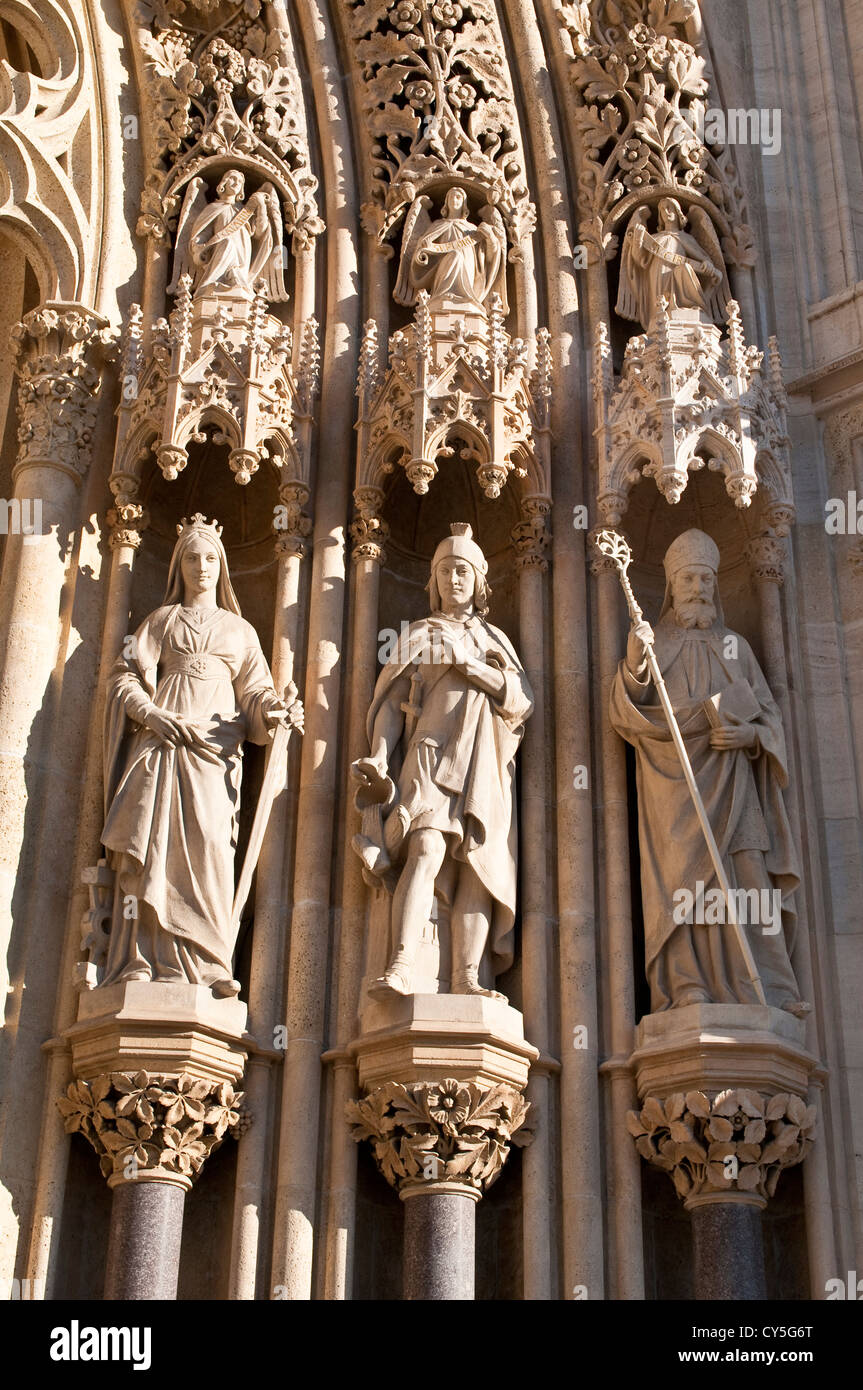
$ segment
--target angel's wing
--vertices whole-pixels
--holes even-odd
[[[256,196],[262,201],[265,211],[268,232],[265,238],[270,250],[265,255],[259,273],[266,283],[269,302],[287,302],[289,296],[284,281],[285,260],[283,236],[283,222],[282,211],[277,191],[271,183],[267,182],[261,188]]]
[[[397,281],[393,296],[397,303],[410,307],[415,303],[416,296],[410,281],[410,270],[417,245],[432,225],[429,209],[432,205],[431,198],[422,194],[414,200],[406,216],[402,239],[402,250]]]
[[[207,202],[205,180],[200,176],[192,178],[187,187],[180,213],[175,241],[175,247],[173,267],[173,277],[167,289],[168,294],[176,294],[182,274],[188,270],[193,272],[194,268],[190,263],[188,252],[188,245],[194,223]]]
[[[689,210],[689,218],[693,236],[708,260],[721,272],[721,279],[713,285],[704,286],[705,304],[710,315],[716,323],[721,324],[725,321],[726,306],[731,296],[727,273],[719,239],[712,219],[704,209],[693,205]]]
[[[643,205],[635,210],[630,220],[624,238],[620,262],[619,289],[615,311],[619,317],[640,322],[640,302],[638,290],[638,280],[640,269],[633,259],[633,242],[637,228],[645,226],[648,211],[647,207]]]
[[[480,209],[480,226],[488,228],[499,251],[499,260],[493,269],[494,273],[490,276],[489,293],[494,291],[501,297],[503,314],[508,314],[509,310],[506,284],[507,240],[505,225],[499,208],[489,204]]]

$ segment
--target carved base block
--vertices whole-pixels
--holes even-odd
[[[364,1033],[349,1049],[357,1058],[360,1086],[369,1091],[387,1082],[435,1082],[443,1075],[484,1085],[509,1084],[520,1091],[526,1084],[530,1065],[540,1053],[524,1039],[522,1014],[502,1001],[472,995],[416,994],[375,1004],[363,1014]]]
[[[236,998],[216,999],[208,986],[179,983],[130,982],[98,988],[80,995],[78,1021],[63,1033],[71,1044],[74,1074],[82,1079],[113,1072],[146,1072],[167,1075],[183,1073],[215,1083],[236,1082],[242,1077],[247,1053],[242,1041],[246,1026],[247,1007]]]
[[[805,1022],[777,1008],[737,1004],[696,1004],[646,1016],[636,1028],[634,1049],[630,1061],[636,1077],[639,1099],[652,1095],[660,1097],[691,1090],[714,1091],[743,1087],[771,1093],[788,1092],[806,1096],[810,1076],[819,1063],[805,1048]]]

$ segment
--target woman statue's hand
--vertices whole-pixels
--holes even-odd
[[[161,741],[172,746],[179,746],[183,744],[190,744],[193,740],[192,732],[185,726],[183,721],[167,711],[153,707],[146,717],[145,722],[147,728],[157,735]]]

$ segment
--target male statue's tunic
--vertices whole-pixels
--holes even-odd
[[[437,829],[447,836],[449,853],[437,881],[437,894],[447,906],[452,906],[457,864],[467,864],[494,900],[489,942],[495,975],[512,964],[516,887],[517,835],[513,785],[515,755],[533,705],[525,673],[505,634],[474,612],[464,623],[438,615],[412,624],[379,675],[367,723],[370,742],[380,707],[387,701],[398,710],[410,698],[419,711],[412,733],[407,726],[401,743],[405,755],[399,771],[390,763],[390,774],[397,783],[400,803],[410,811],[410,830]],[[464,633],[478,659],[499,667],[506,686],[499,700],[484,692],[448,663],[434,659]],[[411,689],[410,676],[418,676]]]

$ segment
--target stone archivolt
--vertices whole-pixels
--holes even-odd
[[[100,1157],[101,1173],[110,1180],[172,1179],[189,1188],[209,1155],[228,1134],[239,1138],[243,1094],[226,1081],[218,1083],[192,1075],[164,1076],[141,1071],[131,1074],[118,1071],[72,1082],[57,1103],[68,1133],[82,1133]]]
[[[727,1089],[711,1095],[698,1090],[671,1094],[663,1100],[649,1095],[640,1110],[627,1113],[627,1124],[642,1158],[670,1174],[679,1197],[689,1200],[711,1194],[753,1194],[766,1200],[774,1194],[782,1170],[803,1161],[813,1144],[816,1110],[796,1095],[784,1092],[768,1096],[750,1089]]]
[[[375,1159],[384,1178],[399,1191],[433,1184],[467,1186],[481,1196],[499,1176],[513,1142],[522,1147],[531,1141],[532,1134],[525,1124],[529,1105],[516,1089],[503,1083],[492,1087],[449,1078],[437,1083],[403,1084],[390,1081],[366,1097],[348,1105],[347,1112],[355,1140],[371,1139]]]
[[[572,79],[580,100],[577,119],[582,155],[578,184],[579,239],[587,248],[589,262],[615,257],[622,225],[636,207],[675,195],[692,216],[692,210],[714,224],[727,263],[753,265],[752,233],[746,223],[744,198],[727,149],[717,152],[702,139],[705,95],[709,92],[704,60],[686,38],[686,23],[696,14],[696,0],[574,0],[561,6],[559,14],[572,64]]]
[[[509,258],[516,259],[520,242],[534,230],[536,212],[528,197],[517,117],[505,51],[493,0],[345,0],[364,84],[366,118],[373,141],[372,196],[362,209],[366,228],[385,243],[409,207],[425,191],[457,183],[476,192],[500,211],[512,249]]]
[[[726,337],[697,310],[676,310],[671,315],[662,299],[651,330],[628,340],[620,378],[615,381],[607,326],[600,321],[595,337],[593,386],[599,466],[598,503],[606,522],[617,526],[627,507],[629,490],[643,476],[652,477],[669,504],[678,503],[691,473],[706,466],[723,473],[729,497],[739,509],[748,507],[760,486],[765,492],[764,519],[781,536],[787,535],[794,515],[784,393],[777,342],[771,338],[767,374],[762,371],[763,353],[745,342],[737,303],[728,301]]]
[[[20,0],[4,9],[4,23],[12,26],[36,56],[39,71],[17,70],[8,60],[0,63],[0,215],[4,229],[21,242],[36,270],[43,298],[88,299],[98,263],[91,246],[93,231],[81,193],[98,175],[91,158],[93,131],[88,129],[93,115],[91,99],[93,77],[89,64],[90,49],[79,5],[58,0]]]

